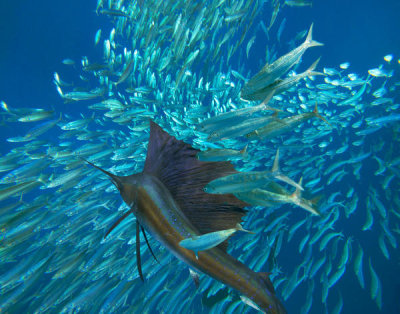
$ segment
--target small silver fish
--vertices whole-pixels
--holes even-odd
[[[209,233],[198,236],[192,236],[192,238],[187,238],[179,242],[179,245],[187,249],[195,251],[196,258],[198,258],[198,251],[208,250],[218,245],[228,239],[231,235],[237,231],[242,231],[252,233],[251,231],[246,230],[238,223],[235,228],[228,229]]]

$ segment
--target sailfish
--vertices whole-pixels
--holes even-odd
[[[147,244],[146,231],[163,245],[174,255],[195,270],[206,274],[238,291],[243,295],[250,299],[261,309],[267,313],[276,314],[287,313],[276,295],[272,284],[267,273],[255,272],[227,253],[227,241],[207,250],[199,251],[197,258],[193,251],[185,248],[179,244],[182,240],[208,233],[235,227],[246,213],[245,207],[250,205],[238,199],[233,194],[209,194],[204,191],[204,186],[211,181],[223,176],[233,174],[237,172],[229,161],[208,162],[200,161],[197,157],[198,150],[186,143],[170,135],[154,122],[150,120],[150,135],[144,168],[142,172],[126,176],[117,176],[87,161],[91,165],[103,172],[109,177],[120,193],[124,201],[130,209],[112,225],[106,236],[124,219],[131,213],[136,216],[136,252],[139,275],[143,281],[140,254],[140,231],[144,233]]]

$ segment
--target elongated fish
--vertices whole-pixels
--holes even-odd
[[[205,234],[197,236],[193,236],[193,237],[182,240],[179,244],[183,247],[190,250],[194,251],[198,258],[198,251],[203,251],[215,247],[226,240],[234,233],[237,231],[242,231],[251,233],[250,231],[246,230],[238,223],[235,228],[232,228],[224,230],[212,232]]]
[[[285,74],[295,65],[299,62],[302,56],[308,48],[316,46],[321,46],[324,45],[312,39],[313,23],[310,27],[306,40],[299,46],[288,53],[282,56],[271,64],[267,64],[253,77],[246,84],[241,91],[241,98],[250,100],[253,99],[252,95],[257,91],[263,89],[272,84],[282,77]]]
[[[316,68],[320,59],[317,59],[307,70],[299,74],[282,79],[276,79],[273,83],[259,89],[255,90],[244,97],[241,97],[248,100],[261,100],[263,99],[272,92],[277,95],[285,91],[294,86],[302,79],[306,77],[313,76],[322,75],[324,76],[326,74],[319,72],[315,71],[315,67]]]
[[[197,154],[197,158],[202,161],[219,161],[232,160],[243,159],[247,158],[247,144],[242,150],[238,151],[239,150],[227,149],[210,149],[206,151],[202,151]]]
[[[297,183],[281,172],[279,168],[279,149],[278,149],[275,157],[273,166],[271,171],[259,171],[239,172],[213,180],[203,188],[205,192],[214,194],[233,193],[238,193],[250,191],[266,185],[272,180],[279,180],[295,187],[301,191],[304,190],[301,185]]]
[[[272,121],[267,125],[252,132],[246,135],[246,137],[251,139],[256,138],[271,138],[282,134],[290,131],[302,123],[312,118],[316,117],[322,120],[328,124],[330,123],[323,117],[319,113],[318,108],[316,103],[314,110],[312,112],[308,112],[288,117],[281,120],[280,122],[276,121]]]
[[[204,186],[209,182],[222,176],[237,173],[229,162],[203,162],[198,160],[196,156],[199,151],[187,144],[174,138],[164,131],[155,122],[150,122],[150,136],[145,164],[143,172],[127,176],[117,176],[87,162],[109,176],[125,202],[131,209],[117,221],[106,234],[106,236],[125,218],[132,212],[137,218],[136,229],[136,243],[138,271],[142,279],[140,252],[140,230],[148,232],[164,246],[169,249],[171,253],[194,269],[209,275],[219,281],[239,291],[268,313],[275,314],[287,313],[282,304],[276,296],[272,285],[266,273],[256,273],[227,253],[227,240],[214,248],[198,252],[198,259],[194,252],[179,245],[182,240],[203,234],[233,228],[240,222],[245,213],[243,207],[249,205],[230,194],[208,194],[203,191]]]

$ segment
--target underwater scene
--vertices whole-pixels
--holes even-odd
[[[145,0],[45,1],[4,1],[0,4],[2,48],[0,54],[0,313],[285,313],[400,313],[400,135],[400,38],[399,3],[393,1],[243,0]]]

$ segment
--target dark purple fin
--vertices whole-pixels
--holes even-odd
[[[236,224],[241,222],[241,219],[246,213],[243,207],[250,205],[238,199],[233,194],[211,194],[205,193],[203,189],[206,184],[215,179],[232,174],[237,172],[230,162],[205,162],[198,160],[196,156],[199,150],[195,149],[190,145],[178,140],[164,131],[155,123],[150,121],[150,136],[144,170],[143,172],[151,174],[157,177],[168,189],[186,216],[193,225],[202,234],[236,227]],[[223,249],[227,249],[227,241],[218,246]]]
[[[131,213],[133,213],[132,210],[128,210],[130,211],[127,211],[124,215],[119,218],[118,219],[106,233],[104,236],[104,240],[121,222]]]
[[[138,221],[136,221],[136,250],[137,266],[139,275],[142,281],[144,282],[144,279],[141,266],[141,262],[140,247],[140,225]]]
[[[148,241],[148,239],[145,232],[144,228],[141,225],[141,230],[144,237],[147,245],[153,257],[157,262],[158,264],[159,262],[156,257],[152,250],[150,245]]]

